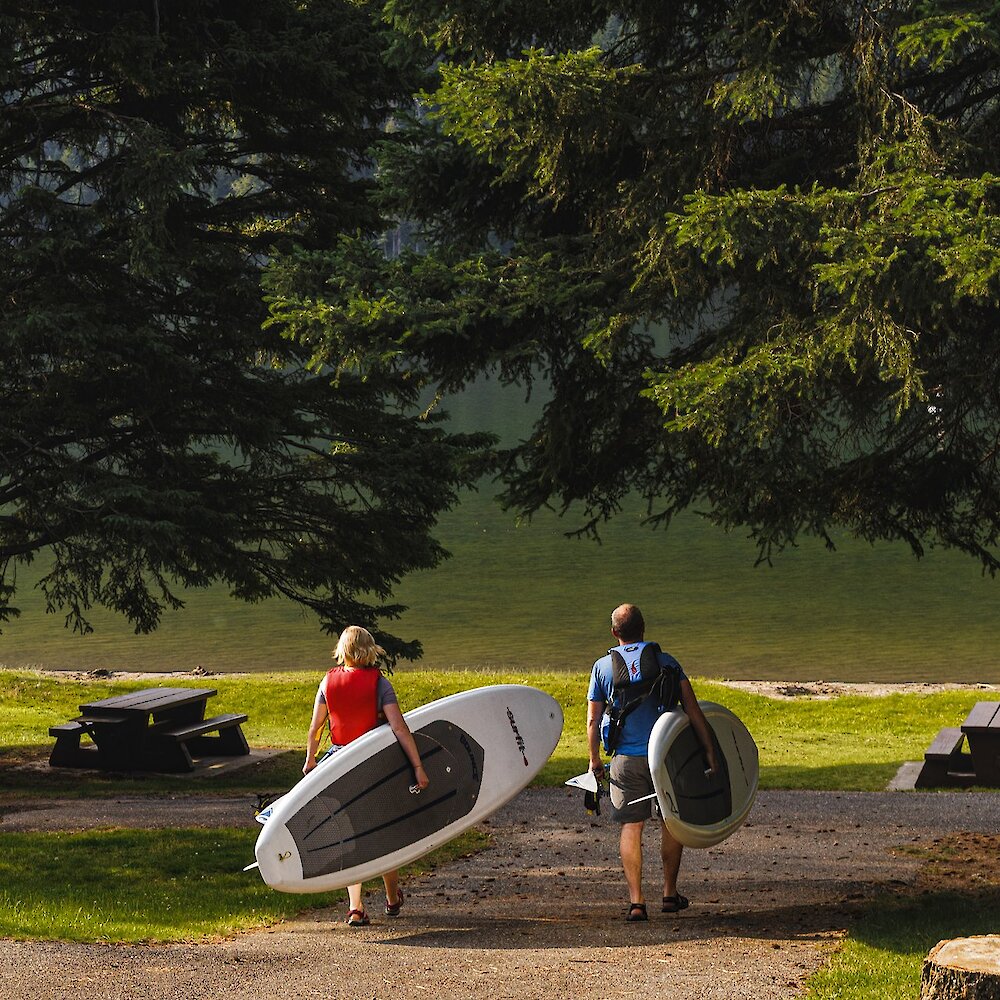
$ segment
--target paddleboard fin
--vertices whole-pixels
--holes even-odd
[[[583,790],[596,793],[599,787],[597,778],[593,771],[589,771],[569,779],[564,784],[568,786],[581,788]]]
[[[259,868],[259,863],[256,861],[246,866],[242,869],[245,873],[255,869]]]
[[[587,813],[600,815],[600,801],[603,795],[607,794],[593,771],[589,771],[565,781],[565,785],[585,790],[584,803]]]

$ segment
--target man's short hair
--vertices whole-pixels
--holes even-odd
[[[612,612],[611,621],[612,631],[624,642],[636,642],[642,640],[645,629],[645,623],[640,609],[632,604],[622,604]]]

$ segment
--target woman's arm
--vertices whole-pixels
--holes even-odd
[[[322,740],[323,728],[328,716],[328,710],[319,690],[314,703],[312,717],[308,733],[306,757],[302,772],[306,774],[316,767],[316,755]]]
[[[421,790],[427,788],[430,782],[422,763],[415,741],[402,715],[398,703],[388,702],[383,705],[383,713],[396,738],[411,764],[413,768],[417,785]]]

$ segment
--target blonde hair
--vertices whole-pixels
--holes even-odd
[[[376,667],[379,656],[385,656],[385,650],[375,642],[372,636],[365,628],[358,626],[347,626],[340,635],[337,646],[332,657],[341,665],[360,667]]]

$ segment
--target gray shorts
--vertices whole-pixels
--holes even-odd
[[[612,759],[610,765],[610,798],[612,809],[612,818],[621,823],[641,822],[650,818],[654,815],[655,798],[629,805],[633,800],[653,794],[654,790],[647,757],[616,754]]]

